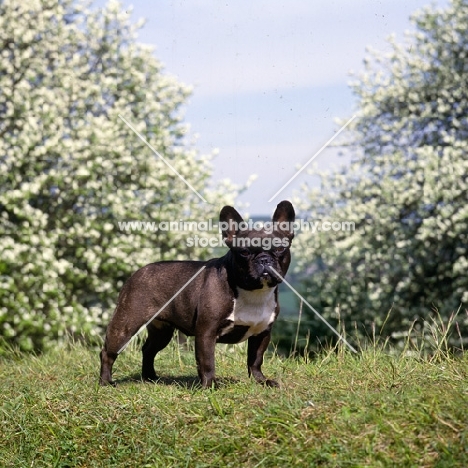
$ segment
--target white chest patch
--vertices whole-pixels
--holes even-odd
[[[265,330],[275,319],[275,310],[276,306],[275,293],[275,288],[270,288],[266,287],[260,290],[249,291],[238,288],[238,297],[233,300],[233,311],[227,319],[232,321],[232,325],[222,332],[224,334],[230,330],[233,326],[237,325],[248,326],[249,328],[241,341],[245,340],[251,336],[258,334]]]

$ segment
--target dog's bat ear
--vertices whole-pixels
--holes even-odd
[[[292,204],[288,200],[283,200],[278,204],[273,216],[272,220],[275,225],[282,231],[289,233],[291,240],[294,235],[294,231],[293,224],[295,220],[295,211]]]
[[[286,222],[293,223],[295,219],[295,213],[294,209],[292,205],[289,201],[285,200],[278,204],[273,216],[272,221],[277,223]]]
[[[223,239],[225,240],[226,245],[231,246],[232,244],[232,240],[235,236],[239,229],[240,224],[243,222],[243,219],[237,211],[233,207],[229,206],[224,206],[221,211],[219,219],[220,223],[220,228],[222,232]]]

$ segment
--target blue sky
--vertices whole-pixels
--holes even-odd
[[[229,1],[199,0],[183,1],[179,0],[135,1],[122,0],[124,8],[133,6],[133,19],[147,18],[146,24],[139,34],[139,41],[155,45],[155,56],[163,62],[167,73],[177,76],[179,80],[194,87],[193,95],[186,108],[185,119],[191,126],[191,133],[198,136],[197,147],[201,153],[209,153],[217,147],[219,154],[214,160],[214,181],[227,178],[242,185],[253,173],[257,178],[239,200],[249,204],[248,213],[253,214],[269,214],[280,200],[290,197],[305,182],[314,183],[313,177],[304,173],[270,203],[268,199],[340,128],[335,119],[349,119],[356,110],[354,98],[348,86],[351,71],[360,72],[367,46],[384,51],[389,49],[385,39],[394,32],[400,42],[404,40],[404,31],[412,28],[409,18],[413,12],[430,3],[426,0],[277,0],[263,1],[247,0]],[[325,149],[315,160],[317,171],[329,170],[347,161],[337,156],[337,149]],[[434,5],[445,6],[448,0],[438,0]]]

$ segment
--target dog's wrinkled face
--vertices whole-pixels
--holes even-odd
[[[285,246],[280,246],[269,249],[257,247],[232,247],[231,250],[235,258],[235,267],[237,271],[237,276],[244,284],[237,284],[245,290],[260,289],[264,286],[273,287],[282,281],[281,277],[285,275],[288,269],[291,260],[289,249],[289,245]],[[235,239],[252,238],[249,236],[240,236]],[[266,239],[272,240],[272,238],[268,237]],[[274,239],[280,239],[280,237],[275,237]],[[276,275],[276,271],[280,276]]]
[[[231,266],[234,270],[237,286],[243,289],[250,290],[261,289],[265,286],[274,287],[281,282],[288,269],[291,258],[289,249],[294,236],[292,224],[295,218],[294,210],[290,202],[284,201],[279,204],[267,229],[248,229],[241,217],[235,209],[229,206],[224,207],[220,214],[220,223],[226,245],[230,248]]]

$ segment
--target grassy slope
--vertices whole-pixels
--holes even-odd
[[[311,362],[285,359],[270,355],[264,364],[265,374],[277,376],[283,385],[280,390],[263,388],[250,381],[245,374],[245,347],[219,347],[217,353],[218,375],[221,379],[221,387],[214,391],[201,391],[196,385],[193,352],[180,351],[175,345],[163,351],[158,359],[158,369],[164,378],[160,384],[143,384],[139,380],[140,355],[135,346],[126,350],[116,363],[115,376],[119,383],[117,388],[97,387],[98,359],[97,352],[74,345],[39,357],[23,356],[12,353],[0,362],[0,388],[2,395],[0,417],[0,465],[9,467],[92,466],[185,466],[189,467],[216,466],[305,466],[349,467],[408,466],[468,467],[468,358],[429,360],[389,356],[381,351],[369,350],[357,356],[339,352],[326,354]]]

